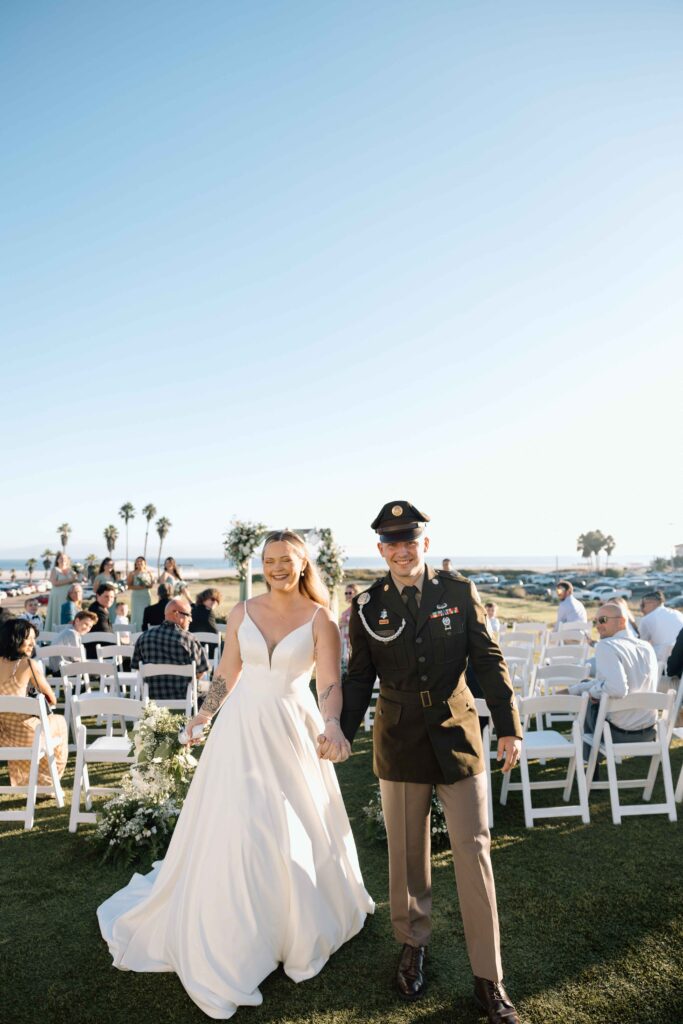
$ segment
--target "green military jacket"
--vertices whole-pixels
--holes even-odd
[[[351,660],[343,686],[342,730],[352,742],[369,705],[375,681],[379,677],[380,691],[374,718],[374,773],[383,780],[423,783],[452,783],[485,770],[480,727],[474,700],[464,678],[468,661],[472,664],[489,707],[498,737],[522,735],[511,683],[500,649],[487,632],[485,610],[473,585],[460,574],[426,568],[417,620],[413,619],[390,575],[373,583],[368,590],[354,598],[350,621]]]

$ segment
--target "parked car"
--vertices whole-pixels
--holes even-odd
[[[536,596],[543,596],[550,597],[552,593],[551,588],[535,583],[528,583],[521,586],[527,595]]]
[[[621,587],[601,586],[589,591],[585,599],[588,600],[608,601],[616,597],[623,597],[627,599],[632,596],[631,590],[627,588]]]
[[[678,595],[665,602],[666,606],[671,608],[678,609],[683,608],[683,594]]]
[[[489,573],[481,573],[470,577],[470,580],[476,584],[481,584],[498,583],[499,577]]]

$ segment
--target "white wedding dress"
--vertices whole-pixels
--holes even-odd
[[[281,963],[287,975],[297,982],[316,976],[333,952],[358,932],[375,905],[364,888],[352,834],[332,763],[318,759],[315,742],[324,725],[309,686],[313,661],[312,620],[286,635],[269,657],[266,641],[246,611],[238,632],[244,672],[214,722],[166,855],[146,876],[139,874],[98,908],[99,925],[118,969],[146,972],[175,971],[191,998],[210,1018],[229,1019],[240,1005],[258,1005],[263,1001],[257,985]]]

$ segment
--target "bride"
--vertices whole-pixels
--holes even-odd
[[[300,536],[283,530],[267,536],[262,555],[268,593],[237,605],[227,620],[225,649],[206,699],[187,731],[208,723],[226,702],[210,733],[166,855],[146,876],[135,874],[127,886],[98,907],[99,925],[118,969],[138,971],[175,971],[192,1000],[212,1019],[229,1019],[240,1005],[258,1005],[263,1001],[257,985],[281,963],[288,976],[297,982],[316,976],[333,952],[360,931],[374,905],[364,887],[351,831],[332,763],[349,757],[349,747],[338,725],[341,708],[339,631],[328,609],[328,597]],[[314,662],[318,697],[317,707],[309,686]]]

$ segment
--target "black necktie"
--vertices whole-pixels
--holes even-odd
[[[414,621],[416,622],[418,617],[418,606],[416,598],[418,588],[415,586],[407,586],[403,588],[403,595],[405,599],[406,606]]]

